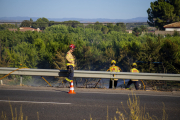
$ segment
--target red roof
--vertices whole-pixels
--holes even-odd
[[[165,26],[162,27],[167,28],[180,28],[180,21],[178,22],[177,22],[165,25]]]
[[[26,27],[20,27],[20,29],[26,29],[31,30],[36,28]]]

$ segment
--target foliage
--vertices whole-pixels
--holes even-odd
[[[148,23],[146,22],[139,22],[135,23],[126,23],[126,28],[129,30],[131,30],[135,28],[136,27],[141,27],[142,26],[149,27]]]
[[[17,24],[13,25],[15,24],[0,24],[0,32],[2,30],[6,30],[8,28],[17,28]]]
[[[140,26],[140,27],[143,32],[147,32],[148,30],[147,26],[143,25]]]
[[[142,29],[137,27],[136,26],[133,30],[133,34],[137,36],[141,35],[142,31]]]
[[[179,36],[180,36],[179,32],[175,31],[174,31],[173,35],[174,37]]]
[[[151,4],[150,9],[149,7],[147,11],[148,15],[148,21],[147,21],[150,26],[154,26],[154,25],[160,29],[160,30],[164,29],[163,26],[167,24],[173,23],[174,22],[178,22],[180,20],[179,15],[180,17],[180,1],[178,0],[157,0],[153,2],[151,2]]]
[[[75,28],[80,27],[84,27],[83,24],[82,24],[78,21],[73,21],[69,20],[71,21],[65,21],[60,24],[63,24],[67,26]]]
[[[32,23],[32,22],[28,20],[24,20],[21,24],[20,27],[30,27]]]
[[[142,26],[134,28],[133,34],[128,34],[124,31],[125,25],[120,23],[114,24],[108,23],[106,26],[98,22],[84,26],[74,21],[67,21],[62,24],[55,24],[52,20],[52,25],[48,27],[44,26],[45,28],[43,32],[29,31],[24,32],[16,31],[16,32],[5,30],[0,30],[0,66],[7,67],[25,67],[32,68],[55,69],[66,69],[64,59],[65,55],[69,49],[69,45],[73,43],[77,48],[73,53],[76,57],[76,62],[77,66],[76,69],[85,70],[107,70],[110,65],[110,61],[114,59],[117,61],[117,65],[125,72],[130,70],[130,65],[134,62],[139,61],[143,61],[142,63],[138,63],[138,69],[143,72],[167,73],[179,73],[180,68],[179,64],[180,59],[179,50],[180,43],[179,41],[180,37],[177,35],[171,36],[164,38],[164,37],[146,34],[140,35],[141,31],[146,31],[146,26]],[[45,24],[49,25],[50,22],[44,18],[38,20],[44,20]],[[159,64],[155,64],[151,62],[159,62]],[[22,64],[22,66],[18,65]]]
[[[116,31],[118,31],[125,32],[126,28],[126,25],[123,23],[116,23],[116,24],[115,28],[117,25],[117,29],[120,29]]]
[[[164,70],[165,71],[171,71],[171,73],[178,73],[180,72],[179,69],[176,69],[180,67],[180,54],[179,54],[180,52],[179,43],[166,39],[160,50],[160,52],[163,57],[163,58],[160,59],[163,61],[163,65],[165,65]]]
[[[39,18],[35,21],[37,22],[33,22],[32,27],[35,28],[41,28],[39,29],[43,30],[47,27],[48,27],[49,20],[48,19],[43,17],[44,18]]]

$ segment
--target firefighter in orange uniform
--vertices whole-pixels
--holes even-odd
[[[71,82],[73,80],[74,72],[75,62],[75,58],[72,53],[73,53],[74,49],[75,51],[75,46],[76,45],[72,44],[68,47],[70,47],[70,50],[67,52],[66,57],[66,64],[68,72],[68,77],[65,79],[69,82]]]
[[[117,66],[115,66],[116,62],[117,61],[113,60],[111,62],[111,67],[106,71],[115,72],[119,72],[122,70]],[[110,79],[109,86],[109,88],[113,88],[111,87],[116,88],[117,87],[118,79]]]
[[[126,88],[129,89],[130,86],[133,82],[137,91],[139,88],[139,81],[134,79],[131,79],[128,83]],[[139,73],[139,70],[137,68],[136,70],[137,64],[135,63],[132,64],[132,69],[129,71],[135,73]]]

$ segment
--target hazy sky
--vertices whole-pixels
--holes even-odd
[[[150,8],[150,2],[156,1],[154,0],[0,0],[0,17],[15,17],[19,16],[24,17],[36,17],[57,18],[98,18],[119,19],[127,19],[139,17],[147,17],[147,9]]]

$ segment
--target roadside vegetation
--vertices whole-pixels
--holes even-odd
[[[52,69],[57,68],[62,69],[66,69],[65,64],[65,55],[68,50],[71,43],[75,44],[77,48],[74,53],[76,57],[76,62],[77,66],[76,69],[85,70],[107,70],[110,64],[110,61],[114,59],[117,61],[117,65],[121,67],[123,71],[129,71],[132,62],[137,62],[139,67],[140,71],[144,72],[165,73],[180,73],[180,48],[179,35],[166,37],[160,36],[156,36],[152,34],[145,34],[137,37],[133,34],[129,34],[125,32],[124,25],[119,24],[115,25],[111,24],[107,26],[99,23],[92,25],[88,25],[84,28],[81,24],[74,26],[73,24],[69,25],[64,24],[54,25],[45,28],[44,32],[29,31],[23,32],[17,31],[15,32],[7,30],[0,30],[0,44],[1,48],[0,53],[0,67],[20,67]]]
[[[173,36],[168,35],[166,36],[156,36],[150,32],[150,34],[146,33],[148,25],[156,28],[162,30],[164,25],[179,21],[179,14],[180,16],[179,8],[180,4],[179,0],[156,1],[151,2],[150,8],[147,9],[148,19],[148,24],[141,23],[137,23],[136,27],[132,24],[117,23],[109,23],[105,24],[97,22],[93,24],[83,24],[77,21],[68,21],[60,22],[50,21],[46,18],[39,18],[35,21],[31,20],[25,20],[19,25],[22,27],[27,27],[40,28],[43,32],[32,31],[20,32],[17,24],[4,24],[0,25],[0,67],[26,67],[30,68],[59,69],[66,69],[64,56],[72,43],[76,45],[76,49],[74,53],[76,57],[76,69],[81,70],[107,70],[112,59],[116,60],[119,67],[125,72],[130,70],[130,65],[134,62],[138,62],[138,68],[141,72],[158,73],[180,73],[180,35],[176,31]],[[133,27],[133,34],[126,33],[126,28]],[[17,28],[17,31],[9,31],[8,28]],[[172,11],[168,11],[170,7]]]
[[[125,32],[126,28],[125,24],[121,23],[104,25],[98,22],[85,26],[77,21],[66,21],[65,23],[56,25],[52,25],[44,29],[43,32],[31,31],[22,32],[18,31],[9,31],[8,29],[0,31],[0,67],[17,67],[15,68],[24,67],[30,68],[53,69],[59,69],[64,70],[66,69],[65,62],[65,55],[69,48],[69,45],[73,43],[76,45],[76,49],[74,53],[76,57],[76,70],[92,70],[105,71],[109,68],[111,60],[116,60],[119,67],[125,72],[130,70],[130,67],[133,62],[137,62],[138,68],[141,72],[156,73],[173,73],[177,74],[180,73],[180,37],[178,33],[173,36],[156,36],[153,34],[148,34],[146,33],[141,35],[133,34],[129,34]],[[12,76],[10,75],[7,79],[12,79],[16,78],[19,79],[16,75]],[[23,82],[25,79],[27,80],[32,78],[31,77],[23,78]],[[139,28],[146,30],[143,26]]]
[[[77,21],[67,21],[58,23],[44,18],[38,18],[35,22],[31,19],[22,21],[21,25],[4,24],[0,25],[0,67],[14,67],[18,68],[22,67],[48,69],[57,69],[64,70],[66,69],[65,62],[65,53],[69,50],[69,44],[76,44],[76,49],[73,54],[76,56],[76,70],[92,70],[105,71],[109,68],[111,60],[116,60],[117,64],[122,70],[124,72],[129,72],[131,64],[135,61],[138,65],[139,72],[158,73],[167,73],[180,74],[180,35],[176,31],[173,36],[169,35],[165,36],[158,36],[146,33],[148,25],[156,27],[157,29],[164,30],[163,26],[180,20],[180,13],[179,9],[180,5],[180,0],[157,0],[152,2],[150,7],[147,11],[148,15],[148,24],[138,25],[133,29],[133,34],[126,33],[126,25],[123,23],[112,24],[112,23],[105,24],[97,22],[93,24],[84,25]],[[128,99],[127,104],[130,111],[129,115],[125,110],[123,114],[118,109],[115,113],[119,116],[110,119],[119,120],[124,120],[128,119],[133,120],[149,120],[156,119],[156,116],[151,116],[145,112],[145,107],[140,107],[140,102],[138,97],[134,96]],[[22,112],[22,105],[21,107],[19,116],[17,116],[17,111],[15,107],[15,114],[10,103],[10,107],[12,116],[12,120],[23,120],[24,116]],[[40,28],[43,32],[31,31],[23,32],[19,31],[19,26],[26,27]],[[17,81],[11,83],[14,84],[19,80],[19,76],[15,75],[10,75],[7,79],[17,79]],[[168,118],[164,107],[162,120],[166,120]],[[2,111],[1,120],[7,120],[6,114]],[[23,80],[32,80],[31,76],[26,76]],[[8,28],[17,28],[17,31],[9,31]],[[129,24],[127,27],[131,29],[133,25]],[[175,82],[172,84],[178,84],[179,87],[179,82]],[[0,78],[4,76],[1,74]],[[107,113],[107,120],[109,119]],[[92,120],[91,116],[89,120]]]
[[[116,114],[115,113],[114,118],[109,118],[108,111],[108,105],[107,108],[107,115],[105,119],[103,120],[168,120],[168,115],[165,110],[165,104],[163,103],[162,102],[163,106],[162,111],[163,115],[162,113],[162,118],[158,116],[159,117],[152,115],[151,115],[147,112],[146,111],[145,104],[144,106],[140,106],[140,101],[139,97],[138,97],[134,94],[132,92],[132,97],[129,96],[129,99],[127,101],[128,111],[125,110],[123,103],[120,104],[122,104],[121,108],[123,109],[117,109]],[[90,120],[96,120],[91,117],[91,114],[90,116]]]

